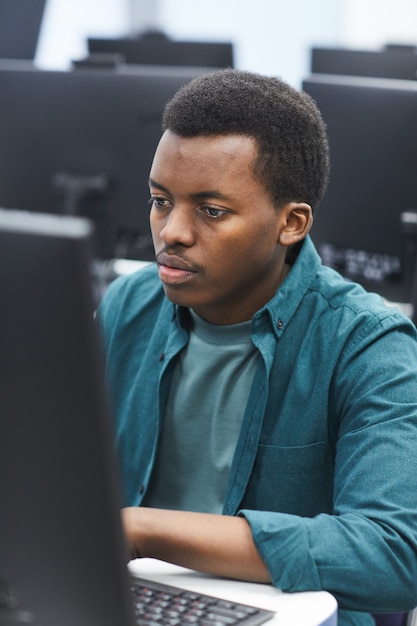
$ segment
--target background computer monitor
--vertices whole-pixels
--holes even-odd
[[[161,134],[161,116],[164,105],[180,86],[206,71],[202,68],[133,66],[119,66],[113,69],[78,69],[71,71],[36,70],[30,64],[9,61],[0,64],[0,206],[31,211],[82,215],[94,221],[97,233],[97,256],[107,259],[115,257],[154,260],[149,224],[149,200],[148,177],[154,151]]]
[[[313,47],[311,51],[311,71],[315,73],[341,75],[388,78],[412,80],[417,80],[417,48],[413,46],[401,45],[388,45],[380,50],[361,50],[345,48]]]
[[[46,0],[0,0],[0,58],[9,58],[33,60],[35,56]]]
[[[149,32],[137,37],[113,38],[115,39],[91,37],[87,39],[88,50],[90,54],[103,53],[120,54],[126,63],[133,64],[172,65],[211,67],[225,68],[234,66],[233,46],[231,42],[180,41],[171,39],[162,33],[156,32]]]
[[[368,289],[379,293],[390,301],[409,303],[412,295],[416,248],[416,236],[413,232],[413,220],[417,215],[417,83],[411,81],[353,78],[336,76],[312,75],[303,81],[303,87],[317,102],[327,126],[330,145],[331,163],[330,182],[325,196],[317,212],[312,230],[312,237],[325,263],[336,268],[345,276],[361,283]]]

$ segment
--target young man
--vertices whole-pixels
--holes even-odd
[[[151,224],[157,264],[112,283],[100,308],[106,347],[109,384],[116,417],[116,435],[125,492],[123,519],[133,555],[155,557],[206,572],[247,580],[269,582],[286,591],[327,590],[336,595],[340,608],[339,624],[372,624],[368,611],[410,610],[417,602],[417,347],[415,326],[394,309],[385,307],[380,298],[344,280],[331,269],[323,267],[308,234],[328,178],[328,144],[321,116],[311,99],[277,79],[235,70],[222,70],[196,79],[181,89],[166,107],[161,138],[150,170]]]

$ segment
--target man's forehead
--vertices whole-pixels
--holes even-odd
[[[181,167],[189,168],[194,174],[201,173],[199,169],[211,168],[219,170],[232,169],[236,170],[236,174],[248,174],[248,169],[252,170],[258,154],[256,141],[250,137],[242,135],[201,135],[190,137],[179,136],[167,130],[162,137],[157,147],[152,164],[152,170],[161,167],[171,167],[175,166],[178,171]]]

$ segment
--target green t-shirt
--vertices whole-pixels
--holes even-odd
[[[250,336],[250,321],[233,325],[212,325],[191,312],[194,323],[189,342],[175,367],[156,462],[148,492],[145,497],[144,505],[155,507],[217,513],[222,511],[225,490],[247,400],[254,374],[258,354]]]

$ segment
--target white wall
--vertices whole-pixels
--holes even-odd
[[[188,0],[160,0],[160,17],[163,28],[169,33],[179,38],[185,37],[231,40],[235,45],[236,67],[271,74],[277,74],[297,86],[309,68],[309,48],[317,42],[337,44],[342,35],[342,26],[340,18],[343,1],[339,0],[265,0],[248,1],[244,0],[213,0],[203,3],[195,2],[191,4]]]
[[[361,48],[378,48],[387,43],[401,43],[417,45],[417,0],[348,0],[344,27],[346,40],[352,47]]]
[[[310,48],[314,45],[335,45],[370,48],[377,47],[388,41],[417,43],[417,0],[291,0],[211,0],[207,2],[184,0],[48,0],[36,58],[38,65],[48,68],[68,68],[72,59],[82,58],[86,53],[85,39],[89,35],[115,36],[129,34],[142,17],[145,27],[153,20],[173,38],[219,40],[231,40],[235,46],[237,67],[281,76],[298,88],[303,78],[309,72]]]
[[[36,55],[36,62],[40,67],[58,69],[69,69],[72,60],[83,58],[86,54],[86,36],[95,34],[105,36],[117,36],[125,33],[128,26],[130,14],[128,0],[47,0]]]

